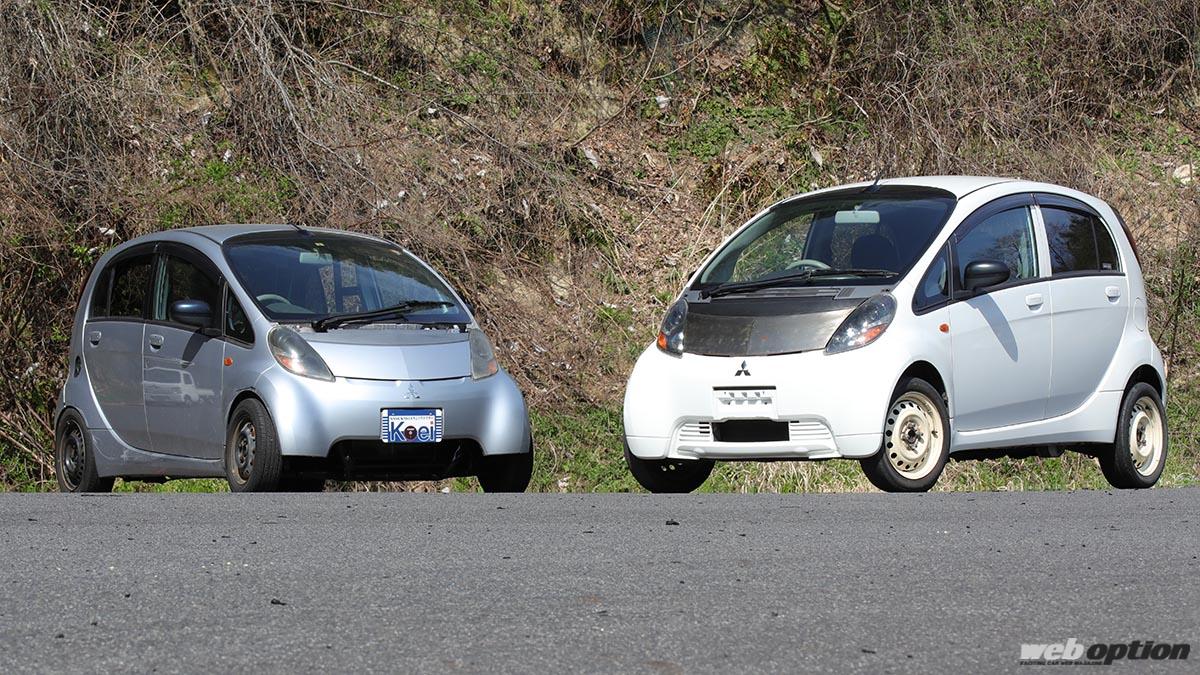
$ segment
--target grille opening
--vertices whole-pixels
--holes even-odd
[[[714,440],[719,442],[736,443],[777,442],[789,440],[789,427],[787,422],[779,422],[768,420],[732,420],[728,421],[713,423],[712,427]]]
[[[376,439],[348,439],[333,444],[327,458],[310,461],[306,467],[295,467],[303,474],[323,473],[327,478],[335,480],[437,480],[475,475],[475,469],[481,455],[481,449],[475,441],[468,439],[446,439],[439,443],[408,443],[388,444]]]

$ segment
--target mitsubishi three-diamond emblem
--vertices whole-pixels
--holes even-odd
[[[750,376],[750,373],[747,367],[747,361],[743,360],[739,369],[735,372],[735,376]]]

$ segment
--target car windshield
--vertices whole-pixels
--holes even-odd
[[[873,190],[839,191],[781,204],[748,225],[713,258],[698,277],[693,289],[752,292],[766,287],[792,285],[834,285],[891,283],[908,271],[949,217],[956,199],[946,191],[902,186],[882,186]]]
[[[284,322],[311,322],[333,316],[371,312],[397,307],[406,308],[395,316],[380,317],[388,322],[429,323],[468,323],[468,315],[449,289],[418,260],[398,247],[358,237],[296,231],[239,237],[226,244],[226,257],[235,274],[266,316],[272,320]]]

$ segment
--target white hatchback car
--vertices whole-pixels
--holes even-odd
[[[656,342],[641,355],[629,380],[624,403],[625,456],[634,477],[651,492],[687,492],[701,486],[716,460],[791,460],[858,459],[872,484],[889,491],[927,491],[936,481],[949,457],[1056,456],[1069,449],[1095,456],[1109,482],[1119,488],[1145,488],[1156,483],[1166,460],[1165,376],[1162,358],[1148,331],[1146,295],[1136,251],[1119,214],[1098,198],[1054,185],[999,178],[919,177],[837,187],[786,199],[762,211],[725,241],[691,278],[666,315]]]

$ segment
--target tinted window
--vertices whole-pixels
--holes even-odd
[[[1043,207],[1042,212],[1047,234],[1050,252],[1051,272],[1056,274],[1080,271],[1092,271],[1100,269],[1098,259],[1094,228],[1095,217],[1085,213],[1052,207]]]
[[[918,310],[934,306],[949,299],[949,292],[948,255],[947,250],[943,248],[930,266],[918,287],[915,296],[915,306]]]
[[[958,238],[956,246],[956,264],[960,281],[963,269],[971,262],[982,260],[993,260],[1008,264],[1012,280],[1034,278],[1038,275],[1031,213],[1028,207],[1018,207],[991,216],[980,222]]]
[[[243,342],[252,344],[254,340],[254,334],[247,316],[241,305],[233,294],[227,290],[226,297],[225,334]]]
[[[179,257],[168,255],[165,260],[152,317],[157,320],[168,320],[169,308],[175,302],[181,300],[201,300],[209,304],[215,314],[220,307],[218,286],[216,280],[189,261]]]
[[[102,317],[107,315],[108,311],[108,302],[109,282],[111,278],[110,269],[105,268],[96,281],[88,311],[88,317]]]
[[[1097,219],[1093,219],[1093,223],[1097,246],[1099,266],[1101,271],[1118,271],[1120,268],[1118,256],[1114,240],[1107,227]]]
[[[115,264],[112,269],[112,288],[110,298],[109,315],[115,317],[128,317],[143,318],[149,289],[154,256],[150,254],[144,254],[123,260]]]

